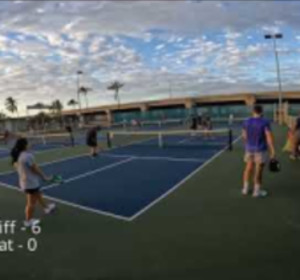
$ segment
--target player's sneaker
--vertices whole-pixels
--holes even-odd
[[[292,160],[296,160],[298,158],[294,155],[290,155],[290,159]]]
[[[94,153],[90,155],[92,159],[94,159],[98,157],[98,153]]]
[[[45,215],[46,214],[50,214],[56,209],[56,205],[53,203],[49,204],[44,210]]]
[[[24,226],[27,228],[35,226],[39,224],[40,222],[40,220],[38,219],[31,219],[27,221],[26,219],[24,222]]]
[[[241,192],[243,196],[244,195],[248,195],[249,193],[249,189],[247,188],[243,188]]]
[[[253,197],[258,198],[262,198],[267,196],[268,195],[267,191],[263,190],[258,190],[260,191],[254,191],[253,196]]]

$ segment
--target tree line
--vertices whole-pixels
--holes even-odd
[[[5,101],[5,107],[8,112],[13,115],[19,116],[18,104],[16,99],[12,97],[7,97]],[[125,85],[117,81],[116,81],[107,87],[108,90],[110,90],[114,91],[114,98],[117,102],[119,108],[120,104],[120,99],[119,90]],[[50,112],[51,113],[55,115],[60,115],[64,107],[62,103],[58,98],[57,100],[53,101],[51,105],[49,106]],[[82,86],[77,90],[79,90],[79,94],[81,94],[84,96],[86,108],[88,108],[89,107],[87,94],[88,94],[88,92],[92,91],[92,89],[87,87]],[[80,105],[79,102],[81,102],[80,100],[76,101],[75,99],[71,99],[67,102],[67,106],[71,107],[74,109]],[[7,118],[6,114],[2,112],[0,112],[0,119],[3,119],[2,120]],[[39,103],[42,108],[43,104]]]

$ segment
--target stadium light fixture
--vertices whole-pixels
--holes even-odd
[[[81,106],[80,93],[80,77],[83,73],[83,71],[79,70],[77,72],[77,99],[79,108],[79,112],[81,115],[81,108],[82,110]]]

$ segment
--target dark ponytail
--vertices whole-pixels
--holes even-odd
[[[15,164],[18,160],[19,157],[21,153],[27,149],[28,143],[27,139],[25,138],[18,138],[14,146],[11,151],[12,164]]]

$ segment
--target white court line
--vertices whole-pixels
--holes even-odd
[[[181,186],[187,181],[190,179],[197,173],[204,168],[222,154],[227,150],[228,150],[228,146],[221,150],[211,158],[198,168],[193,171],[182,180],[166,192],[164,193],[156,199],[129,218],[130,222],[134,220],[147,211],[151,208],[169,195]],[[234,144],[238,141],[240,140],[241,136],[240,136],[232,143]]]
[[[60,199],[46,195],[44,195],[44,197],[50,200],[75,208],[93,213],[110,217],[125,221],[130,222],[130,219],[124,216],[119,215],[111,213],[111,212],[99,210],[93,208],[70,202]]]
[[[169,157],[151,156],[140,156],[125,154],[103,154],[100,156],[103,156],[115,158],[131,158],[139,160],[164,160],[169,161],[188,162],[202,162],[206,160],[207,159],[195,158],[179,158]]]
[[[131,221],[127,217],[111,213],[111,212],[99,210],[89,207],[74,203],[64,200],[53,197],[47,195],[43,195],[43,197],[48,199],[49,200],[57,202],[61,204],[66,205],[71,207],[89,212],[96,214],[102,215],[114,218],[128,222]],[[18,192],[23,193],[23,191],[18,187],[1,182],[0,181],[0,185],[11,190],[17,191]]]
[[[180,144],[190,141],[190,138],[185,138],[187,139],[184,139],[178,142]]]
[[[85,177],[98,173],[102,172],[109,169],[113,168],[122,164],[124,164],[133,160],[135,159],[133,158],[127,158],[127,159],[111,164],[105,166],[94,170],[83,173],[74,177],[72,177],[64,181],[64,183],[68,183]],[[51,185],[44,187],[41,189],[45,190],[61,185],[59,184],[51,184]]]

